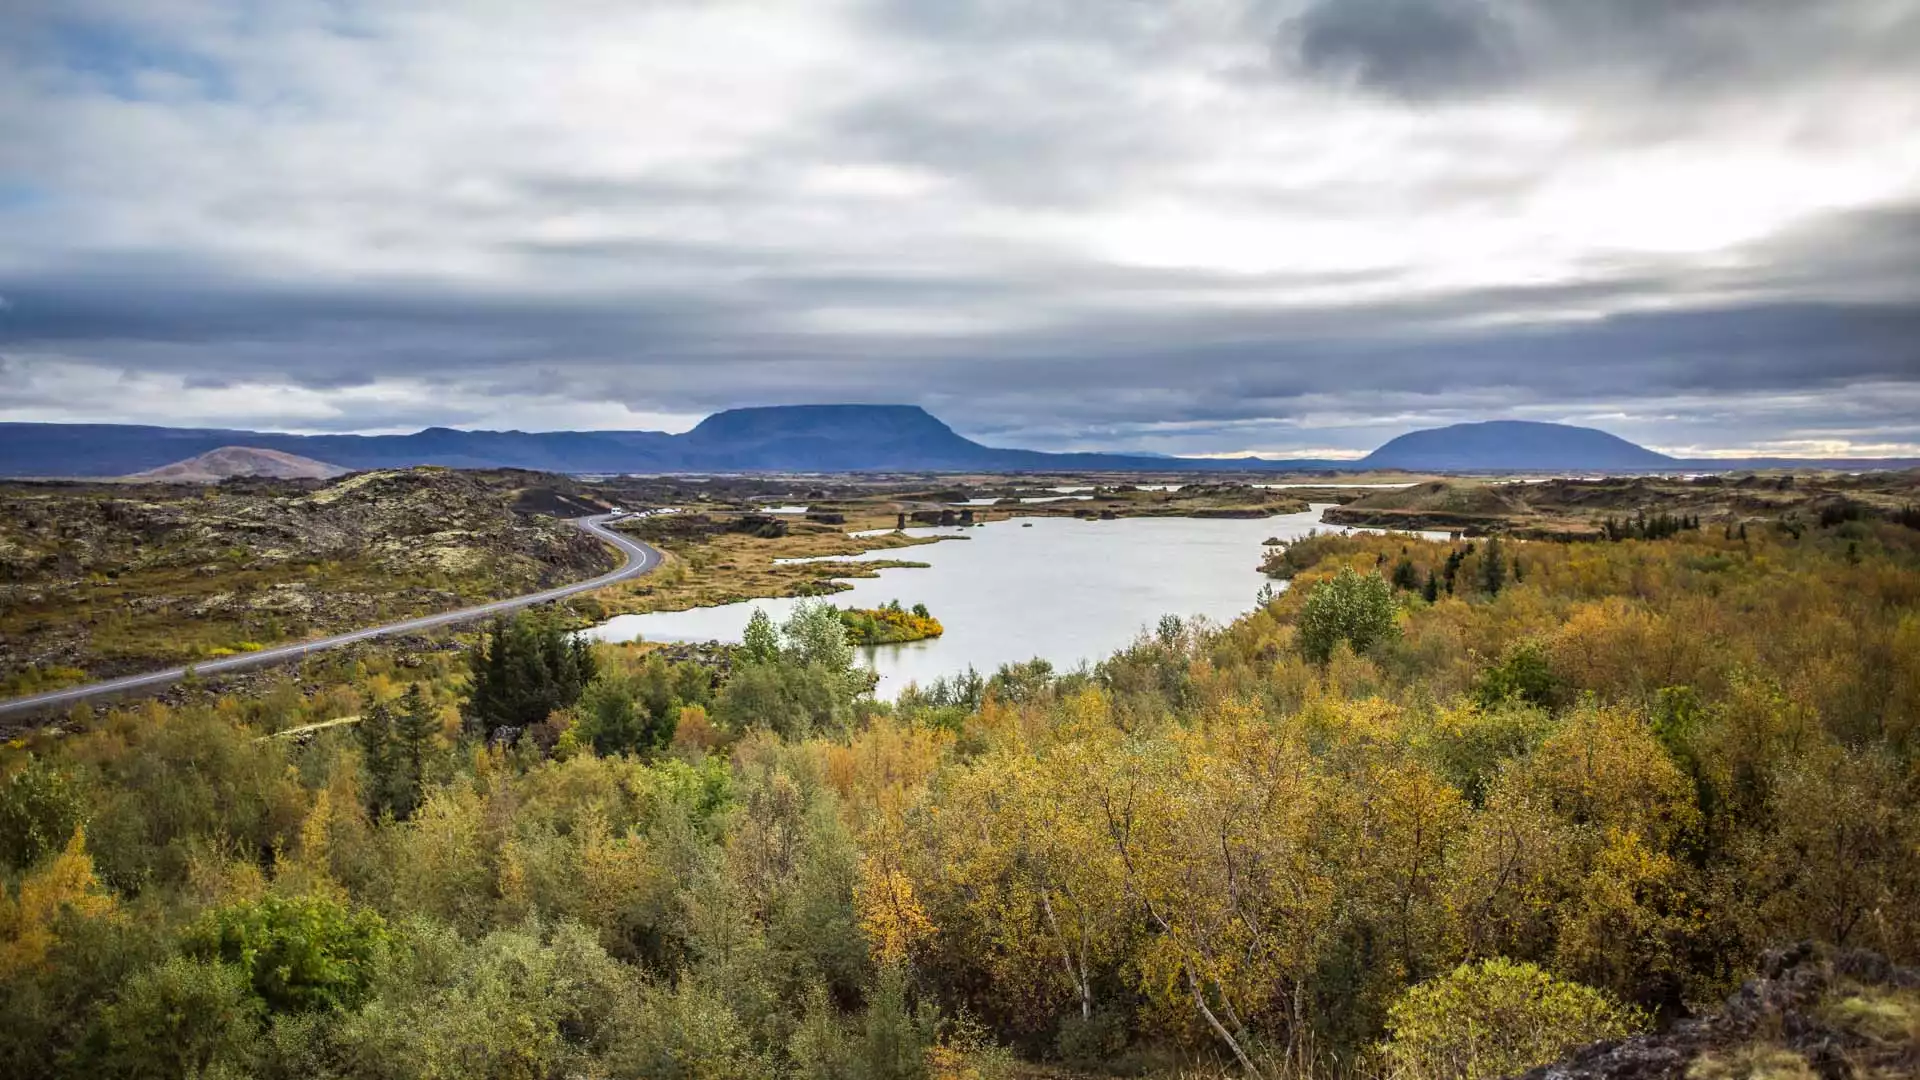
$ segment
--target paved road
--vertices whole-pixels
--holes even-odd
[[[598,588],[644,574],[659,565],[662,556],[654,548],[604,527],[614,515],[601,515],[576,520],[582,529],[619,549],[625,561],[620,568],[587,581],[453,611],[197,663],[191,666],[199,675],[266,665],[359,641],[423,631],[540,604]],[[188,668],[183,666],[1,701],[0,716],[22,713],[110,694],[171,683],[184,677]]]

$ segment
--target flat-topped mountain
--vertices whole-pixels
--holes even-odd
[[[149,481],[192,483],[212,483],[235,477],[265,477],[279,479],[329,479],[350,472],[345,468],[282,451],[240,446],[229,446],[220,448],[160,467],[131,475],[127,479]]]
[[[950,427],[918,406],[846,404],[740,408],[710,415],[682,438],[689,453],[700,460],[723,463],[718,467],[745,469],[779,469],[804,460],[812,469],[949,469],[1034,467],[1026,459],[1053,456],[989,448],[956,434]]]
[[[1358,463],[1359,468],[1433,472],[1514,471],[1645,471],[1672,468],[1682,464],[1679,460],[1645,448],[1604,431],[1565,424],[1522,421],[1491,421],[1459,424],[1412,432],[1390,440]]]

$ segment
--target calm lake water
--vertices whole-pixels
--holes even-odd
[[[1258,570],[1266,537],[1294,538],[1320,528],[1322,505],[1307,512],[1254,520],[1151,518],[1088,521],[1065,518],[1025,518],[966,529],[910,528],[910,535],[967,537],[914,547],[869,553],[864,558],[926,562],[930,569],[884,569],[876,579],[852,579],[853,589],[828,598],[841,607],[873,607],[894,599],[908,606],[923,602],[946,629],[941,639],[864,649],[860,662],[880,672],[879,696],[890,698],[909,682],[923,683],[973,667],[986,675],[1003,664],[1041,657],[1063,670],[1106,657],[1168,613],[1225,622],[1251,609],[1265,578]],[[799,600],[780,597],[686,611],[619,616],[588,632],[605,641],[738,641],[749,615],[756,606],[780,623]]]

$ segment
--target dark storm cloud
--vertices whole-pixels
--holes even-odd
[[[750,401],[945,400],[993,404],[955,418],[975,431],[1032,431],[1051,419],[1076,425],[1228,422],[1295,413],[1301,401],[1388,387],[1398,394],[1436,399],[1484,394],[1510,405],[1687,394],[1778,395],[1920,378],[1920,303],[1759,303],[1680,311],[1623,312],[1596,319],[1556,317],[1555,312],[1659,295],[1671,284],[1656,279],[1476,291],[1376,303],[1276,311],[1262,305],[1195,313],[1153,309],[1108,312],[1101,320],[961,339],[773,331],[777,314],[811,306],[920,292],[936,301],[967,294],[1012,302],[1002,281],[961,279],[919,282],[767,277],[732,304],[642,306],[432,290],[381,293],[264,291],[236,278],[151,276],[122,281],[78,274],[65,281],[6,285],[23,302],[0,323],[0,347],[75,351],[129,369],[178,372],[194,386],[223,386],[269,370],[295,386],[322,389],[364,385],[397,368],[428,381],[485,385],[498,392],[560,392],[701,412]],[[1475,324],[1489,310],[1528,318],[1496,329]],[[1165,289],[1180,277],[1158,272],[1143,276]]]
[[[1911,62],[1920,33],[1920,13],[1894,5],[1863,2],[1807,3],[1797,0],[1315,0],[1280,24],[1275,51],[1282,64],[1318,77],[1419,101],[1516,89],[1524,84],[1609,83],[1668,93],[1747,92],[1768,81],[1794,82],[1825,70],[1897,67]]]
[[[1840,283],[1881,295],[1897,297],[1920,297],[1920,204],[1897,204],[1823,218],[1798,228],[1787,230],[1763,247],[1761,254],[1769,267],[1769,276],[1777,288],[1816,290]]]
[[[1413,99],[1501,86],[1521,71],[1514,30],[1481,0],[1330,0],[1315,5],[1287,28],[1280,45],[1309,72],[1320,77],[1348,79]]]
[[[35,345],[149,343],[222,345],[199,362],[218,364],[225,347],[310,342],[332,349],[404,351],[441,340],[448,343],[443,355],[423,354],[420,361],[456,366],[523,359],[527,348],[564,349],[619,339],[638,352],[707,335],[715,322],[743,316],[742,308],[708,292],[687,293],[665,288],[643,299],[606,303],[583,297],[543,297],[532,293],[457,288],[438,281],[402,280],[352,286],[265,283],[230,269],[154,257],[134,273],[124,262],[94,267],[82,263],[62,271],[15,278],[0,272],[0,283],[18,302],[0,316],[0,341]],[[286,373],[300,378],[326,378],[310,369]]]

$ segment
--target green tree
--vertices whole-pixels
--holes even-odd
[[[931,1008],[913,1009],[908,1003],[906,970],[899,964],[886,964],[881,966],[874,985],[870,988],[864,1026],[864,1050],[861,1075],[868,1080],[922,1080],[928,1076],[927,1050],[933,1045],[937,1019]]]
[[[762,609],[756,607],[750,616],[743,633],[742,650],[745,660],[751,663],[768,664],[777,662],[781,653],[779,634],[771,620]]]
[[[1497,595],[1505,585],[1507,576],[1508,566],[1500,536],[1495,534],[1489,537],[1485,550],[1482,556],[1481,573],[1483,587],[1491,595]]]
[[[393,732],[392,751],[395,777],[398,789],[394,806],[396,816],[404,820],[420,805],[427,772],[427,763],[432,753],[439,728],[439,719],[421,684],[415,682],[403,697]]]
[[[632,690],[625,678],[603,673],[585,688],[577,704],[583,739],[591,743],[596,753],[607,756],[638,749],[641,741],[641,719]]]
[[[1395,565],[1391,581],[1397,590],[1414,591],[1420,588],[1420,578],[1414,565],[1409,558],[1403,557]]]
[[[616,1066],[612,1075],[646,1077],[650,1080],[759,1080],[776,1075],[768,1061],[753,1046],[746,1027],[725,998],[696,979],[685,975],[674,986],[648,986],[642,991],[610,1055]]]
[[[590,741],[600,755],[632,753],[644,756],[656,753],[672,742],[682,708],[689,706],[705,707],[712,703],[711,676],[707,668],[697,663],[670,663],[656,654],[648,656],[637,671],[603,671],[587,686],[578,703],[581,725],[578,737]]]
[[[1344,641],[1357,653],[1364,653],[1376,643],[1397,634],[1392,587],[1375,571],[1362,576],[1349,567],[1343,567],[1335,577],[1319,584],[1308,595],[1298,618],[1299,640],[1303,653],[1317,664],[1327,664],[1337,643]]]
[[[239,903],[211,912],[186,937],[188,955],[234,965],[271,1011],[304,1012],[356,1007],[364,997],[374,972],[375,960],[388,938],[384,920],[368,909],[355,910],[338,901],[322,896],[283,897],[271,894],[259,900]]]
[[[323,1027],[326,1055],[305,1068],[281,1066],[280,1077],[351,1076],[372,1080],[467,1077],[512,1080],[579,1076],[745,1078],[756,1074],[711,1061],[720,1033],[682,1016],[655,1017],[647,987],[633,970],[611,959],[586,928],[569,921],[466,937],[429,920],[412,920],[405,926],[403,947],[394,949],[381,975],[377,1002],[354,1013],[316,1018],[302,1026]],[[682,1055],[678,1061],[635,1060],[637,1045],[661,1028]],[[300,1027],[283,1019],[274,1025],[275,1033]]]
[[[801,1080],[854,1080],[861,1075],[858,1051],[824,984],[814,983],[805,992],[801,1017],[789,1040],[788,1049],[795,1066],[794,1075]]]
[[[132,976],[114,1001],[101,1010],[76,1061],[78,1075],[159,1080],[165,1078],[247,1074],[248,1057],[258,1037],[262,1002],[250,992],[244,972],[220,962],[177,957]]]
[[[802,665],[816,665],[831,673],[846,674],[852,665],[854,650],[848,640],[845,626],[834,606],[824,602],[801,601],[795,608],[782,628],[782,633],[795,660]]]
[[[1474,699],[1484,708],[1490,709],[1510,699],[1548,708],[1557,704],[1560,697],[1560,682],[1552,669],[1550,654],[1545,642],[1530,638],[1515,643],[1507,649],[1498,663],[1484,670],[1476,680],[1473,689]]]
[[[393,739],[394,717],[391,709],[385,702],[374,702],[365,709],[355,729],[368,775],[367,800],[370,811],[376,815],[395,806],[394,795],[397,789],[397,764]]]
[[[85,804],[69,775],[46,760],[29,755],[27,763],[0,780],[0,864],[23,870],[63,846],[84,821]]]
[[[1463,548],[1455,548],[1450,550],[1443,566],[1444,585],[1448,595],[1454,595],[1456,590],[1456,581],[1461,567],[1465,559],[1474,551],[1474,545],[1470,543]]]
[[[1464,704],[1455,708],[1440,709],[1415,740],[1416,751],[1476,807],[1484,805],[1488,788],[1505,764],[1534,752],[1553,732],[1553,722],[1549,712],[1509,697],[1500,697],[1491,705]]]
[[[816,665],[799,666],[788,663],[772,664],[749,664],[736,668],[721,689],[715,701],[715,717],[725,726],[740,731],[762,726],[789,738],[802,738],[815,732],[835,730],[843,726],[850,715],[851,694],[848,673],[832,673]]]
[[[510,619],[497,619],[483,640],[468,651],[469,681],[464,709],[470,726],[482,735],[505,729],[515,732],[545,720],[553,712],[573,706],[596,672],[595,659],[585,639],[569,632],[549,617],[535,618],[518,613]]]
[[[1390,1009],[1387,1024],[1389,1036],[1380,1049],[1394,1076],[1413,1080],[1486,1080],[1513,1075],[1558,1058],[1571,1048],[1600,1039],[1624,1036],[1644,1026],[1644,1019],[1635,1010],[1620,1005],[1604,992],[1557,978],[1531,964],[1496,958],[1465,966],[1409,989]]]

